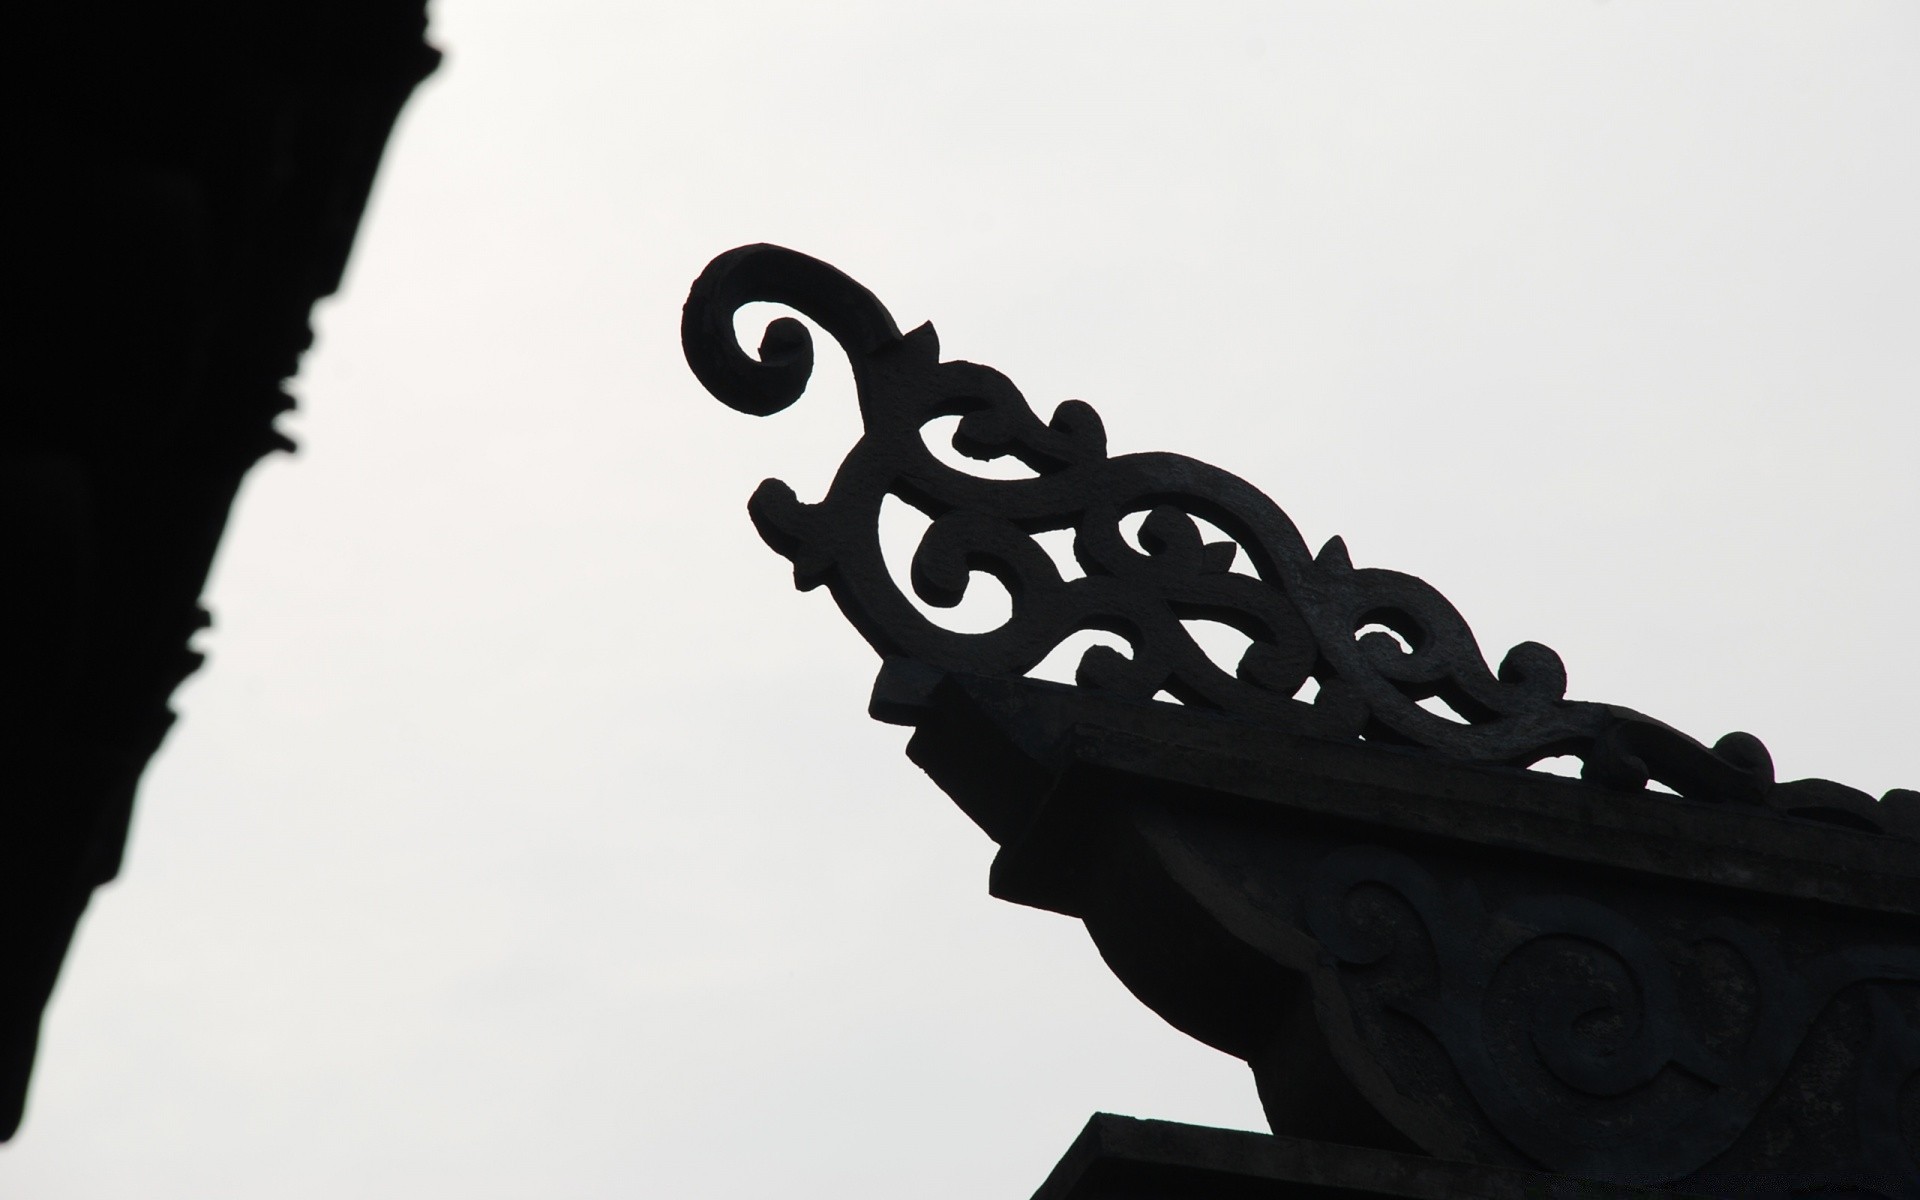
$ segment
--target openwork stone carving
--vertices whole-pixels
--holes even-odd
[[[1710,747],[1632,709],[1565,699],[1565,672],[1553,650],[1523,642],[1490,670],[1461,615],[1418,578],[1354,566],[1337,538],[1313,555],[1282,511],[1237,477],[1175,454],[1108,455],[1098,415],[1075,400],[1041,421],[1009,382],[984,366],[942,361],[930,326],[902,335],[876,298],[830,266],[761,245],[721,255],[694,286],[682,328],[689,361],[709,390],[734,407],[764,416],[796,401],[813,366],[807,327],[787,317],[769,324],[755,360],[734,339],[735,314],[751,301],[784,302],[821,324],[850,354],[865,430],[820,503],[805,504],[777,480],[760,485],[749,509],[764,539],[792,561],[802,589],[823,585],[884,660],[873,713],[916,728],[907,752],[1000,846],[990,881],[994,895],[1081,918],[1115,975],[1172,1025],[1250,1064],[1275,1134],[1447,1163],[1551,1173],[1540,1180],[1677,1185],[1718,1195],[1841,1194],[1920,1199],[1920,865],[1920,792],[1894,791],[1881,801],[1827,780],[1777,781],[1759,740],[1731,733]],[[994,630],[959,633],[922,612],[958,603],[977,572],[995,577],[1011,596],[1011,614]],[[880,524],[890,499],[926,517],[904,591],[883,557]],[[1089,629],[1125,643],[1084,651],[1073,688],[1028,679],[1036,664]],[[960,456],[1022,463],[1028,478],[986,478],[943,460],[926,438],[944,420]],[[1189,630],[1210,620],[1248,639],[1239,661],[1220,667]],[[1518,769],[1563,753],[1582,759],[1584,783]],[[1070,534],[1073,561],[1064,564],[1038,539]],[[1648,794],[1653,779],[1681,797]]]
[[[1042,422],[1007,378],[973,362],[942,362],[931,324],[902,335],[886,308],[858,283],[827,264],[781,247],[756,244],[720,255],[695,283],[683,314],[686,357],[703,384],[727,405],[756,416],[780,412],[803,394],[814,362],[810,332],[792,317],[773,320],[753,358],[736,341],[734,315],[748,302],[776,301],[809,316],[842,345],[851,360],[865,430],[820,503],[804,503],[778,479],[761,484],[748,508],[764,540],[792,561],[801,590],[826,585],[846,616],[883,657],[987,677],[1022,677],[1076,632],[1100,629],[1125,641],[1129,654],[1094,645],[1079,659],[1078,686],[1142,701],[1165,692],[1184,704],[1304,735],[1414,747],[1463,762],[1523,768],[1558,755],[1578,756],[1585,780],[1616,790],[1643,790],[1651,779],[1690,799],[1764,806],[1799,817],[1920,840],[1920,793],[1897,789],[1881,799],[1828,780],[1776,781],[1767,748],[1753,735],[1732,732],[1709,746],[1630,708],[1565,699],[1566,674],[1558,654],[1538,642],[1519,643],[1490,670],[1465,620],[1439,592],[1412,575],[1354,566],[1337,536],[1313,554],[1282,509],[1241,478],[1168,452],[1108,456],[1101,419],[1088,404],[1068,400]],[[884,562],[878,529],[883,501],[893,496],[931,519],[911,562],[911,589],[934,607],[957,605],[975,571],[995,577],[1011,595],[1012,615],[991,632],[959,633],[931,621],[900,590]],[[1017,459],[1032,478],[982,478],[942,463],[923,440],[929,422],[957,416],[952,447],[972,460]],[[1234,670],[1219,668],[1190,634],[1186,621],[1219,621],[1252,640]],[[1069,579],[1033,535],[1070,530],[1078,576]],[[1142,514],[1137,547],[1123,532],[1124,519]],[[1437,696],[1461,719],[1449,719],[1420,704]]]

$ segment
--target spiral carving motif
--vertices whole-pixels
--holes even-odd
[[[1354,991],[1426,1030],[1494,1129],[1533,1163],[1570,1174],[1636,1184],[1712,1179],[1712,1162],[1753,1126],[1757,1113],[1776,1094],[1813,1028],[1844,990],[1861,989],[1872,1045],[1856,1060],[1850,1089],[1823,1075],[1824,1107],[1850,1107],[1858,1144],[1829,1147],[1833,1180],[1874,1180],[1887,1195],[1920,1196],[1920,1147],[1903,1111],[1904,1098],[1920,1080],[1920,1032],[1894,994],[1920,1000],[1920,948],[1899,944],[1850,946],[1790,960],[1774,941],[1746,923],[1720,916],[1690,929],[1683,945],[1661,939],[1609,906],[1572,895],[1527,896],[1489,907],[1470,883],[1444,887],[1405,854],[1360,845],[1333,852],[1316,869],[1303,897],[1307,929],[1345,970],[1368,969],[1397,960],[1415,963],[1390,984],[1374,978]],[[1713,955],[1732,965],[1746,986],[1727,987],[1722,972],[1713,1011],[1691,1010],[1683,998],[1687,972],[1708,973]],[[1370,892],[1385,895],[1394,907],[1365,901]]]
[[[694,373],[717,398],[744,413],[773,415],[805,392],[815,353],[809,330],[791,317],[773,320],[753,357],[735,339],[734,316],[748,302],[780,302],[814,320],[850,356],[864,429],[821,502],[804,503],[780,480],[763,482],[748,509],[765,541],[792,561],[799,588],[827,587],[849,620],[881,655],[951,672],[1022,677],[1071,636],[1094,629],[1124,640],[1128,653],[1093,645],[1078,660],[1077,685],[1144,700],[1158,695],[1294,732],[1418,747],[1467,762],[1521,767],[1564,754],[1581,758],[1584,778],[1611,788],[1640,789],[1653,779],[1688,798],[1765,804],[1787,813],[1920,839],[1920,793],[1897,790],[1883,800],[1823,779],[1776,783],[1766,748],[1752,735],[1733,733],[1709,747],[1650,717],[1618,706],[1567,700],[1561,658],[1544,644],[1523,641],[1490,670],[1465,620],[1439,592],[1413,576],[1355,565],[1337,536],[1315,553],[1273,501],[1237,476],[1175,453],[1108,455],[1102,420],[1088,404],[1068,400],[1042,422],[1010,381],[984,365],[942,360],[931,325],[902,334],[883,305],[861,285],[827,264],[784,248],[756,244],[718,256],[695,283],[684,311],[683,346]],[[994,577],[1011,595],[1011,616],[989,632],[961,633],[933,622],[896,584],[882,553],[878,524],[888,497],[906,502],[931,521],[912,558],[910,589],[926,606],[953,607],[977,572]],[[952,447],[973,461],[1017,460],[1032,478],[983,478],[941,462],[923,440],[929,422],[958,417]],[[1216,665],[1186,627],[1190,621],[1218,621],[1251,640],[1231,669]],[[1070,531],[1078,574],[1069,579],[1034,538],[1050,531]],[[1123,532],[1123,521],[1144,514],[1135,546]],[[1459,719],[1423,707],[1438,697]]]

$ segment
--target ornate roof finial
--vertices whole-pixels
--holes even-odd
[[[1786,814],[1920,839],[1920,793],[1896,789],[1883,800],[1827,780],[1775,781],[1768,751],[1752,734],[1730,733],[1710,747],[1631,708],[1565,699],[1566,675],[1558,654],[1535,641],[1517,644],[1490,670],[1465,620],[1436,589],[1409,574],[1354,566],[1337,536],[1313,554],[1283,510],[1233,474],[1174,453],[1108,455],[1102,420],[1088,404],[1068,400],[1043,422],[1004,375],[968,361],[942,362],[931,324],[902,335],[885,307],[864,287],[828,264],[774,245],[748,245],[716,257],[694,285],[685,308],[682,339],[690,366],[715,397],[740,411],[769,416],[803,394],[812,369],[812,338],[801,322],[781,317],[767,327],[757,360],[741,350],[733,316],[747,302],[778,301],[813,319],[843,346],[851,361],[865,430],[820,503],[802,503],[784,482],[766,480],[748,506],[763,539],[792,561],[801,590],[825,584],[847,617],[880,654],[937,671],[1021,678],[1071,635],[1094,629],[1123,639],[1131,654],[1093,645],[1078,662],[1077,685],[1144,701],[1166,692],[1184,704],[1298,734],[1411,747],[1466,762],[1522,768],[1564,754],[1581,759],[1584,779],[1611,789],[1643,789],[1651,779],[1692,800],[1763,805]],[[929,606],[957,605],[974,571],[993,575],[1011,595],[1012,615],[990,632],[957,632],[930,621],[897,585],[882,556],[879,520],[887,496],[903,500],[931,520],[911,560],[911,590]],[[940,461],[924,442],[924,426],[958,416],[952,447],[972,460],[1016,459],[1034,473],[1027,479],[981,478]],[[1214,663],[1183,622],[1222,622],[1251,640],[1233,670]],[[1069,530],[1080,574],[1069,579],[1032,535]],[[1121,522],[1145,513],[1134,545]],[[1457,720],[1421,704],[1438,697]]]

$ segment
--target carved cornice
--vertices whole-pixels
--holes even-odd
[[[1920,867],[1906,842],[1760,811],[1596,791],[1572,779],[1457,763],[1301,735],[1046,683],[948,674],[924,693],[908,755],[1001,845],[989,877],[996,897],[1081,918],[1109,967],[1141,1001],[1186,1034],[1249,1063],[1274,1133],[1384,1151],[1418,1149],[1434,1159],[1550,1171],[1563,1179],[1675,1186],[1712,1195],[1840,1194],[1920,1199]]]

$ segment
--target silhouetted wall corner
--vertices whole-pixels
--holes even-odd
[[[1636,710],[1566,698],[1566,668],[1548,646],[1523,641],[1490,667],[1460,612],[1419,578],[1355,564],[1338,537],[1313,552],[1274,502],[1238,477],[1175,453],[1110,455],[1099,414],[1072,400],[1041,420],[1009,381],[984,365],[942,360],[931,324],[903,333],[875,296],[824,262],[761,244],[720,254],[693,285],[682,321],[687,361],[707,389],[736,410],[768,417],[800,399],[813,366],[812,336],[790,317],[769,324],[756,357],[736,341],[734,316],[748,302],[784,303],[819,323],[850,356],[864,430],[817,504],[772,479],[753,492],[748,514],[804,591],[822,586],[882,659],[870,714],[914,729],[907,753],[999,846],[988,884],[996,897],[1077,917],[1128,990],[1182,1032],[1249,1063],[1273,1137],[1098,1117],[1039,1195],[1045,1198],[1646,1196],[1663,1187],[1713,1195],[1841,1194],[1920,1199],[1920,793],[1898,788],[1879,798],[1827,779],[1779,780],[1759,738],[1735,731],[1707,744]],[[976,573],[994,576],[1010,596],[1010,614],[991,631],[958,632],[932,615],[961,601]],[[892,499],[926,519],[903,580],[882,554],[878,515]],[[925,427],[956,416],[951,446],[964,460],[1014,460],[1027,477],[987,477],[934,454]],[[1118,643],[1084,648],[1068,684],[1032,676],[1068,639],[1092,632]],[[1578,780],[1531,768],[1567,756],[1582,763]],[[1037,537],[1070,532],[1070,553]]]
[[[283,387],[312,340],[307,317],[315,301],[338,286],[384,146],[401,105],[439,59],[425,41],[424,0],[228,0],[187,6],[122,3],[40,6],[14,40],[38,59],[35,102],[12,180],[25,211],[12,280],[20,321],[10,397],[0,415],[0,517],[7,557],[0,616],[14,638],[0,682],[0,758],[8,768],[0,798],[0,1139],[20,1125],[43,1009],[91,890],[117,873],[138,778],[172,722],[168,697],[200,660],[186,643],[209,619],[197,603],[240,478],[267,451],[291,447],[273,423],[292,404]]]

